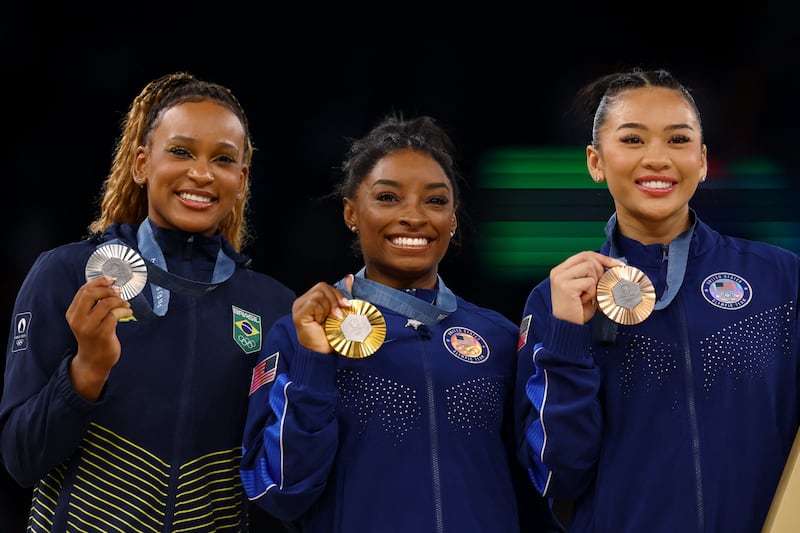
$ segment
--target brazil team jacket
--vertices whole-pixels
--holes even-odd
[[[800,257],[772,245],[723,236],[697,219],[682,285],[673,301],[636,325],[619,325],[614,341],[593,340],[593,321],[581,327],[552,317],[549,280],[544,281],[529,294],[522,320],[517,419],[524,438],[520,453],[538,490],[544,495],[577,502],[571,531],[627,533],[760,532],[798,427],[798,310]],[[663,294],[669,258],[663,245],[644,245],[617,235],[624,257],[653,281],[658,298]],[[610,252],[607,241],[601,251]]]
[[[85,278],[86,261],[101,241],[118,240],[137,249],[137,227],[113,225],[102,235],[46,251],[38,257],[24,281],[16,299],[7,349],[4,392],[0,409],[0,439],[3,463],[18,484],[35,487],[28,531],[242,531],[246,529],[245,499],[238,473],[249,386],[253,368],[267,330],[277,318],[289,311],[295,294],[274,279],[249,269],[246,257],[236,253],[221,236],[211,238],[154,228],[155,239],[165,256],[169,271],[183,278],[205,282],[211,279],[220,246],[236,264],[231,278],[203,296],[170,292],[167,313],[159,318],[120,322],[116,329],[123,350],[97,402],[86,401],[73,390],[67,368],[78,347],[64,314]],[[142,292],[152,301],[150,282]]]
[[[259,379],[254,378],[246,427],[241,475],[249,498],[269,512],[285,520],[298,520],[306,533],[328,532],[507,533],[519,531],[516,484],[527,492],[520,509],[530,515],[532,526],[525,531],[556,531],[547,504],[535,492],[514,457],[512,402],[519,328],[502,315],[457,298],[457,310],[435,325],[414,327],[407,317],[377,305],[386,322],[386,340],[373,355],[359,359],[309,351],[298,344],[291,316],[280,319],[268,335]]]

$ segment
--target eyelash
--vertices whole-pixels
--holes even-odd
[[[383,192],[376,195],[376,199],[381,202],[390,202],[397,201],[398,198],[395,194],[387,192]],[[448,198],[438,196],[434,196],[427,201],[436,205],[446,205],[450,202]]]
[[[180,157],[184,157],[193,158],[192,152],[183,147],[172,147],[168,148],[168,152]],[[212,160],[219,163],[227,164],[231,164],[236,163],[236,159],[232,156],[227,154],[222,154],[216,157]]]
[[[692,141],[688,136],[682,135],[674,135],[669,141],[670,144],[682,144],[687,143]],[[621,140],[623,143],[634,144],[642,144],[641,138],[635,135],[629,135],[622,138]]]
[[[181,147],[171,147],[167,149],[169,153],[180,156],[191,157],[191,152]]]

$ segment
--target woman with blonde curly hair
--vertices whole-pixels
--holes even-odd
[[[237,98],[226,88],[178,71],[148,83],[130,105],[115,149],[111,171],[102,188],[99,216],[89,225],[90,237],[43,252],[32,266],[17,295],[7,353],[4,394],[0,406],[0,449],[4,466],[20,485],[34,487],[28,531],[247,531],[249,523],[247,503],[238,473],[242,437],[253,367],[268,328],[291,308],[295,293],[271,277],[251,270],[250,259],[240,251],[251,239],[245,219],[253,148],[246,116]]]

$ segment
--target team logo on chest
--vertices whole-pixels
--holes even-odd
[[[745,279],[735,274],[726,272],[720,272],[707,277],[702,284],[702,293],[705,299],[711,304],[721,309],[730,310],[736,310],[744,307],[752,300],[752,287]]]
[[[260,316],[232,305],[233,319],[233,337],[237,344],[248,354],[260,351],[262,343],[261,320]]]
[[[461,327],[453,327],[445,331],[443,335],[443,342],[448,351],[457,358],[469,363],[482,363],[486,361],[490,354],[489,347],[483,338],[475,332],[467,328]]]

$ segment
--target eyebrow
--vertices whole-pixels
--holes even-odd
[[[380,179],[375,181],[372,185],[373,187],[379,185],[398,187],[402,186],[399,182],[395,180],[385,179]],[[426,189],[435,189],[444,188],[449,190],[450,188],[447,182],[433,182],[435,183],[430,183],[425,186]]]
[[[192,137],[181,135],[175,135],[167,139],[167,142],[175,142],[192,143],[197,142],[197,139]],[[239,152],[239,146],[234,142],[224,140],[217,143],[217,146],[226,147],[235,151]]]
[[[640,129],[647,130],[647,127],[640,123],[632,122],[627,122],[629,123],[624,123],[618,126],[617,131],[628,128],[633,129]],[[680,124],[676,124],[670,125],[664,128],[664,131],[671,131],[675,130],[688,129],[694,131],[694,129],[691,125],[682,123]]]

